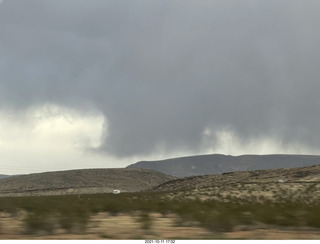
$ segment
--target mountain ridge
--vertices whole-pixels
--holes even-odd
[[[151,161],[140,161],[134,164],[127,166],[127,168],[141,168],[153,170],[178,177],[184,177],[211,174],[220,174],[228,172],[258,170],[284,168],[291,168],[315,165],[320,164],[320,156],[316,155],[279,154],[257,155],[251,154],[236,156],[217,154],[207,154],[205,155],[199,155],[182,157]]]

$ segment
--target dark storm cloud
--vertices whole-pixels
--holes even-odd
[[[244,139],[276,135],[285,142],[299,142],[312,147],[320,146],[320,123],[319,71],[320,55],[319,51],[320,35],[318,29],[320,18],[318,14],[320,1],[269,0],[261,1],[240,0],[200,1],[157,1],[55,0],[10,0],[3,3],[0,8],[0,101],[3,106],[14,106],[19,109],[32,105],[48,102],[71,106],[79,109],[87,103],[91,103],[105,114],[108,121],[108,132],[101,149],[120,156],[151,153],[159,144],[169,151],[181,149],[198,150],[201,145],[203,131],[209,128],[213,133],[227,126]]]

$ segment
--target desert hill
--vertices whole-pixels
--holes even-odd
[[[306,204],[319,203],[320,187],[320,165],[314,165],[305,167],[267,170],[245,171],[220,174],[221,175],[207,175],[188,177],[174,180],[166,182],[149,190],[154,192],[158,191],[168,195],[172,199],[198,199],[202,200],[213,199],[224,202],[236,202],[240,201],[251,202],[263,202],[267,201],[287,203],[294,202]]]
[[[39,173],[8,177],[10,178],[0,179],[0,196],[49,195],[59,195],[83,193],[99,193],[112,192],[113,189],[119,189],[124,192],[140,191],[160,184],[166,181],[174,179],[174,177],[150,170],[144,169],[131,169],[118,168],[114,169],[87,169],[62,171]]]
[[[188,177],[176,179],[166,182],[152,188],[152,190],[157,191],[167,191],[188,190],[205,188],[216,187],[220,187],[229,185],[242,184],[263,184],[280,183],[284,184],[291,183],[320,183],[320,165],[315,165],[313,166],[302,167],[296,168],[287,168],[267,170],[243,171],[219,174],[220,175],[207,175]]]
[[[11,176],[9,175],[8,175],[0,174],[0,179],[6,178]]]
[[[179,177],[184,177],[200,175],[215,174],[220,174],[228,172],[243,171],[284,168],[291,168],[315,165],[320,163],[320,156],[306,155],[283,155],[279,154],[269,155],[252,155],[232,156],[217,154],[213,154],[211,155],[204,155],[184,157],[155,161],[142,161],[128,166],[127,168],[141,168],[155,170],[167,174]]]

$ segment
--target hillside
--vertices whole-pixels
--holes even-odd
[[[170,191],[199,189],[203,188],[216,187],[220,187],[229,185],[242,184],[260,184],[283,183],[281,184],[290,183],[309,183],[320,182],[320,165],[310,166],[297,168],[287,169],[289,168],[266,170],[246,171],[242,171],[229,173],[225,173],[217,175],[207,175],[197,176],[175,179],[161,184],[152,188],[152,190],[157,191]]]
[[[179,177],[184,177],[200,175],[215,174],[220,174],[228,172],[258,170],[284,168],[291,168],[315,165],[320,163],[320,156],[306,155],[262,155],[253,155],[231,156],[216,154],[204,155],[185,157],[154,161],[142,161],[128,166],[127,168],[141,168],[155,170],[167,174]]]
[[[113,189],[119,189],[124,192],[140,191],[160,184],[173,179],[174,177],[150,170],[142,169],[122,169],[89,169],[49,172],[15,176],[3,179],[0,179],[0,196],[41,195],[59,195],[85,193],[99,193],[112,192]]]
[[[220,175],[208,175],[188,177],[174,180],[166,182],[148,190],[154,192],[162,192],[169,195],[171,199],[198,199],[202,200],[213,199],[222,202],[236,202],[240,201],[251,202],[263,202],[267,201],[287,203],[291,201],[306,204],[315,203],[319,204],[320,186],[320,165],[316,165],[299,168],[247,171],[229,173],[225,173]]]

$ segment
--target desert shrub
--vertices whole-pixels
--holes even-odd
[[[8,200],[10,199],[3,198],[5,199],[1,199],[0,204],[0,210],[1,212],[14,213],[17,211],[17,207],[11,203],[12,202]]]
[[[313,207],[309,207],[314,209],[308,211],[305,213],[306,217],[305,219],[306,223],[307,226],[316,227],[316,228],[320,228],[320,205],[317,204],[317,205]]]
[[[181,197],[175,197],[175,192],[165,193],[158,193],[143,192],[139,193],[122,193],[118,195],[108,194],[82,195],[80,199],[76,196],[25,197],[5,198],[1,198],[0,205],[0,211],[10,212],[14,212],[20,209],[24,210],[28,212],[25,222],[26,228],[30,234],[39,231],[52,232],[56,227],[61,227],[70,232],[83,232],[85,229],[91,214],[102,212],[108,212],[112,214],[123,213],[138,212],[142,213],[139,218],[140,223],[144,223],[143,228],[148,228],[147,226],[151,218],[149,213],[156,212],[166,214],[174,213],[180,217],[181,221],[196,223],[212,231],[230,231],[237,225],[249,225],[257,222],[274,225],[287,226],[308,226],[320,228],[320,207],[318,203],[312,203],[305,198],[290,200],[278,194],[278,198],[271,201],[265,199],[261,196],[257,199],[237,199],[230,196],[228,202],[224,202],[216,200],[210,199],[203,201],[196,199],[188,199]]]
[[[235,209],[233,205],[229,203],[221,203],[214,201],[207,201],[203,202],[199,201],[193,201],[182,203],[180,205],[176,212],[182,220],[189,221],[196,221],[202,226],[212,231],[232,231],[235,225],[239,224],[237,209]]]
[[[56,223],[54,218],[53,217],[53,216],[42,214],[35,213],[31,213],[29,212],[24,220],[25,228],[25,230],[27,234],[35,234],[41,231],[47,233],[52,233],[56,227]]]
[[[81,200],[76,201],[74,197],[66,196],[51,196],[49,197],[34,197],[12,198],[11,201],[11,205],[16,207],[18,209],[22,209],[26,211],[27,215],[24,220],[24,223],[26,228],[26,232],[30,234],[41,232],[52,233],[55,228],[61,227],[67,231],[71,231],[75,230],[84,231],[87,223],[89,219],[88,207],[86,203]]]
[[[223,231],[223,232],[227,231],[232,231],[235,225],[236,225],[236,221],[235,216],[232,215],[227,213],[226,212],[225,210],[221,211],[220,208],[218,211],[214,211],[216,210],[195,214],[194,216],[197,221],[199,221],[200,225],[212,231]]]
[[[258,204],[251,204],[251,212],[254,218],[254,220],[262,223],[280,226],[293,226],[297,227],[302,226],[310,226],[317,227],[317,223],[320,223],[320,217],[318,217],[320,213],[319,205],[306,205],[303,201],[299,202],[298,201],[294,202],[286,201],[288,202],[280,202],[276,203],[269,201],[265,201],[264,203]]]
[[[85,230],[90,217],[90,213],[85,209],[81,208],[78,207],[73,209],[67,208],[63,208],[59,209],[59,223],[60,227],[71,233],[83,233]]]
[[[142,212],[139,214],[138,221],[141,225],[142,229],[146,230],[150,230],[150,229],[152,225],[152,218],[148,212]]]

